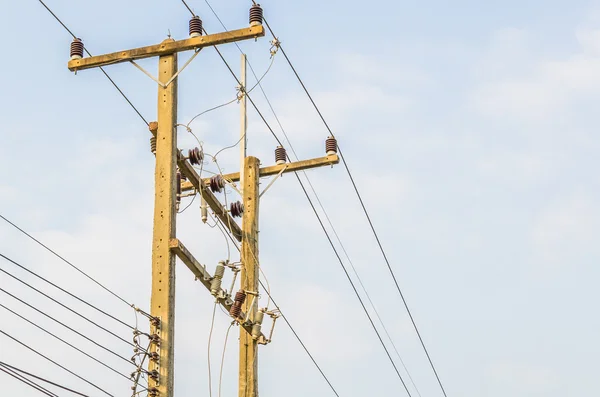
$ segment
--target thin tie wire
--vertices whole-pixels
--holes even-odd
[[[222,378],[225,359],[225,356],[227,345],[229,334],[232,327],[232,326],[237,323],[235,321],[231,322],[227,330],[225,337],[224,345],[223,350],[221,361],[219,377],[218,396],[219,397],[221,397],[222,383]]]
[[[97,389],[98,390],[111,397],[116,397],[109,393],[102,388],[93,383],[72,371],[46,356],[14,337],[10,335],[2,330],[0,330],[0,333],[4,335],[12,340],[17,343],[43,358],[74,376]]]

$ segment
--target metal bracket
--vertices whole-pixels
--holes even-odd
[[[133,60],[129,60],[133,65],[145,74],[162,87],[167,88],[183,71],[195,58],[197,56],[201,49],[197,49],[194,53],[178,72],[176,72],[170,80],[166,83],[162,83],[149,72],[147,71]]]
[[[273,177],[269,183],[265,188],[259,195],[259,198],[261,198],[275,182],[285,171],[287,168],[287,164],[286,166],[282,168],[280,172],[274,177]]]

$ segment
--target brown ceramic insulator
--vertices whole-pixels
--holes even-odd
[[[202,21],[198,16],[194,16],[189,22],[189,35],[192,36],[197,36],[202,35],[203,31],[203,25]]]
[[[246,294],[244,291],[238,291],[233,301],[240,304],[240,306],[244,303],[247,295]]]
[[[231,215],[234,217],[241,217],[244,212],[244,206],[242,202],[238,201],[236,202],[231,203],[230,208]]]
[[[251,25],[262,25],[263,21],[263,10],[260,5],[261,4],[253,4],[251,8],[250,7],[249,17],[249,21]]]
[[[204,158],[203,152],[197,147],[193,148],[195,149],[190,149],[188,152],[188,157],[192,165],[200,165],[202,162]]]
[[[81,39],[77,38],[74,38],[71,44],[70,49],[70,54],[71,58],[83,58],[84,52],[84,45]]]
[[[212,192],[215,193],[220,193],[223,189],[225,185],[225,181],[221,175],[216,175],[210,178],[210,187]]]
[[[337,142],[336,138],[332,137],[328,137],[326,141],[326,151],[329,155],[330,152],[337,153],[338,148],[337,147]]]
[[[278,146],[275,151],[275,159],[277,164],[285,163],[287,159],[286,149],[281,146]]]
[[[176,184],[177,198],[176,196],[177,203],[180,203],[181,201],[181,197],[182,189],[181,185],[182,179],[182,175],[180,171],[178,170],[176,174]]]
[[[239,318],[241,314],[241,305],[234,303],[231,307],[230,311],[230,315],[235,318]]]

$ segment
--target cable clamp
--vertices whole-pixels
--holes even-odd
[[[271,58],[273,58],[280,48],[281,44],[281,42],[276,36],[274,39],[270,41],[271,46],[270,50]]]

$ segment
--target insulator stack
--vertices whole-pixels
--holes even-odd
[[[242,202],[238,201],[236,202],[231,203],[230,208],[231,215],[234,217],[241,217],[244,212],[244,206]]]
[[[83,58],[84,52],[84,45],[81,39],[79,38],[74,38],[71,44],[70,49],[70,59],[72,60],[79,59]]]
[[[225,181],[221,175],[216,175],[210,178],[210,187],[212,192],[215,193],[220,193],[223,189],[225,186]]]
[[[326,151],[327,155],[333,155],[337,154],[338,151],[337,142],[336,138],[332,137],[328,137],[326,141]]]
[[[217,295],[221,288],[221,285],[225,270],[224,262],[220,262],[217,266],[216,268],[214,277],[211,282],[211,294],[215,296]]]
[[[234,302],[230,310],[230,315],[235,318],[239,318],[241,314],[242,306],[245,301],[246,297],[246,293],[243,291],[238,291],[235,297]]]
[[[281,146],[278,146],[275,151],[275,156],[276,164],[281,165],[281,164],[285,164],[287,160],[287,156],[286,149]]]
[[[193,148],[195,149],[190,149],[188,152],[188,157],[192,165],[200,165],[204,159],[204,155],[202,151],[197,147]]]
[[[264,319],[264,312],[260,311],[256,314],[254,325],[253,323],[252,332],[252,337],[254,340],[258,340],[260,338],[263,319]]]
[[[202,35],[203,31],[203,26],[202,21],[198,16],[194,16],[189,22],[189,33],[190,37],[197,37]]]
[[[153,135],[150,139],[150,144],[151,152],[154,154],[156,154],[156,151],[157,139],[155,135]]]
[[[260,4],[253,4],[251,8],[250,7],[249,20],[251,28],[253,26],[262,25],[263,21],[263,9],[261,8]]]

